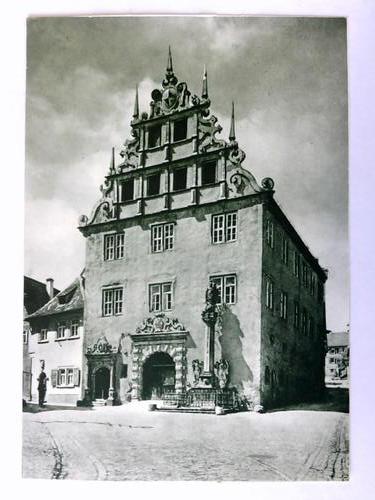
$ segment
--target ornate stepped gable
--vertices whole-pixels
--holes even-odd
[[[205,68],[204,72],[201,97],[191,93],[185,82],[179,82],[173,71],[171,52],[169,48],[168,60],[165,77],[162,83],[162,87],[151,92],[150,112],[139,112],[138,88],[136,91],[133,118],[131,122],[131,139],[126,140],[120,152],[121,161],[116,164],[115,157],[115,149],[112,147],[112,154],[108,173],[105,178],[104,185],[99,186],[103,197],[95,204],[90,217],[83,215],[78,219],[81,227],[108,221],[115,218],[115,205],[114,200],[115,178],[144,167],[146,152],[144,132],[144,126],[157,118],[167,117],[188,110],[197,115],[196,134],[192,137],[195,141],[194,154],[201,156],[207,153],[216,152],[226,160],[226,197],[230,198],[274,190],[274,181],[270,178],[264,178],[260,187],[254,176],[242,165],[246,157],[245,152],[240,149],[236,140],[235,131],[234,102],[232,105],[232,111],[229,141],[219,139],[215,136],[223,130],[218,123],[217,117],[211,114],[208,93],[207,72]],[[165,143],[159,147],[166,150],[165,161],[170,160],[171,156],[170,152],[172,146],[170,124],[168,120],[168,125]]]

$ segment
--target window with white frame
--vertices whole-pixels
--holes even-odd
[[[68,387],[74,387],[79,385],[79,374],[80,372],[78,368],[68,367],[60,368],[56,370],[52,370],[51,383],[53,387],[57,387],[61,388]]]
[[[26,327],[23,331],[23,344],[27,344],[28,342],[28,330]]]
[[[267,277],[266,276],[265,284],[266,302],[266,306],[267,308],[272,310],[274,306],[273,293],[274,295],[274,284],[271,278]]]
[[[104,236],[104,260],[113,260],[122,259],[124,256],[124,239],[125,237],[124,233],[119,233],[115,234],[108,234]]]
[[[149,308],[150,312],[154,312],[169,311],[173,308],[173,287],[171,282],[164,283],[157,283],[149,285]]]
[[[47,333],[47,329],[41,329],[40,333],[39,334],[39,342],[46,342],[48,339]]]
[[[103,316],[121,315],[123,311],[123,287],[116,287],[114,288],[109,288],[102,290],[102,312]]]
[[[283,237],[282,240],[282,262],[287,265],[288,264],[289,256],[289,243],[286,237]]]
[[[300,276],[300,256],[298,252],[296,251],[294,251],[294,274],[298,279]]]
[[[171,250],[174,248],[174,223],[166,223],[164,224],[156,224],[151,227],[151,248],[153,253],[162,252],[162,251]]]
[[[219,299],[219,304],[235,304],[237,301],[237,282],[236,275],[230,274],[231,275],[211,276],[210,278],[210,282],[216,285],[218,291]]]
[[[281,318],[285,320],[287,319],[287,293],[283,291],[281,291],[280,296],[280,318]]]
[[[271,220],[267,220],[266,225],[266,240],[268,245],[273,249],[274,247],[274,226],[272,221]]]
[[[63,324],[58,324],[57,326],[56,339],[61,339],[65,338],[65,325]]]
[[[212,241],[214,244],[228,242],[237,240],[237,223],[238,219],[237,212],[231,212],[231,213],[215,215],[212,216]]]
[[[76,319],[75,319],[71,321],[70,330],[70,337],[77,337],[78,335],[79,321]]]

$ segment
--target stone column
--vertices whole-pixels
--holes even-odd
[[[110,370],[110,384],[109,393],[107,401],[107,405],[109,406],[113,406],[114,404],[114,397],[115,393],[114,386],[114,379],[113,381],[114,373],[114,368],[113,363],[115,362],[112,362]]]
[[[206,306],[202,313],[202,319],[205,324],[205,344],[204,367],[202,375],[200,377],[206,386],[213,387],[214,383],[214,363],[215,355],[214,351],[215,341],[215,326],[217,318],[216,305],[219,299],[218,296],[218,291],[216,285],[211,283],[206,293]]]

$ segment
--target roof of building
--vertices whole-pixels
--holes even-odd
[[[69,286],[59,293],[52,299],[35,312],[27,317],[26,319],[30,319],[43,316],[47,316],[80,309],[83,309],[84,303],[83,296],[81,288],[80,279],[76,278]]]
[[[327,343],[328,347],[348,346],[349,344],[349,333],[344,331],[345,332],[331,332],[327,334]]]
[[[47,292],[46,284],[29,277],[24,276],[24,316],[30,315],[36,311],[40,308],[50,300],[50,298]],[[59,294],[59,289],[54,289],[54,294]]]

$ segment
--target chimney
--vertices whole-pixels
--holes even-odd
[[[54,296],[54,280],[51,278],[47,278],[46,281],[46,290],[51,300]]]

